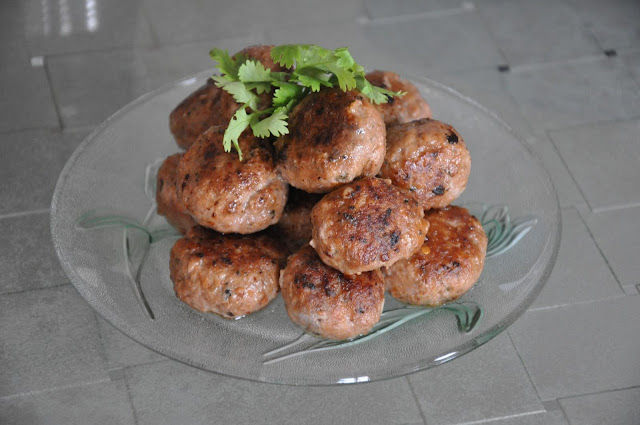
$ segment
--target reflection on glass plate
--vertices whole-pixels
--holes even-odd
[[[52,206],[52,235],[62,265],[77,289],[104,318],[128,335],[151,348],[175,359],[221,374],[274,383],[318,385],[365,382],[402,375],[450,361],[488,341],[512,323],[534,299],[549,275],[558,249],[560,226],[557,197],[548,176],[517,137],[498,119],[473,102],[432,81],[416,78],[412,79],[433,108],[435,118],[453,124],[465,139],[473,160],[470,180],[464,195],[456,203],[469,209],[482,223],[489,240],[485,269],[478,283],[461,300],[433,309],[407,306],[387,297],[382,319],[370,333],[350,341],[328,341],[306,334],[289,320],[280,297],[260,312],[234,322],[192,310],[175,297],[168,270],[169,251],[178,234],[155,212],[155,175],[162,159],[177,150],[167,126],[169,112],[184,97],[205,81],[206,73],[145,96],[123,109],[93,132],[70,159],[58,182]]]

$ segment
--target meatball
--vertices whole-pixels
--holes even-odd
[[[156,193],[157,213],[165,217],[168,223],[175,228],[181,233],[185,233],[192,227],[196,225],[196,223],[182,203],[178,200],[176,190],[176,172],[177,166],[183,154],[177,153],[166,158],[158,170],[156,180]]]
[[[293,186],[311,193],[324,193],[362,176],[374,176],[379,170],[385,155],[385,127],[379,112],[375,108],[365,97],[356,91],[343,92],[339,89],[323,89],[308,95],[292,110],[289,120],[289,129],[290,133],[279,138],[276,143],[278,155],[278,168],[285,179]]]
[[[226,318],[237,318],[258,311],[275,298],[279,289],[278,278],[285,259],[282,249],[274,239],[262,234],[246,236],[236,235],[223,235],[201,227],[195,227],[173,245],[170,255],[170,274],[177,297],[196,310],[214,313]]]
[[[287,312],[292,321],[308,331],[329,339],[342,340],[368,333],[379,320],[383,309],[384,301],[384,285],[380,271],[367,272],[356,276],[348,276],[324,264],[310,245],[304,247],[289,258],[286,268],[281,272],[280,285]]]
[[[206,83],[182,101],[171,113],[169,119],[170,130],[179,146],[186,149],[205,131],[211,126],[228,125],[233,115],[240,105],[234,100],[233,96],[215,85],[214,80],[208,79]],[[267,68],[277,71],[284,71],[282,67],[274,63],[270,56],[272,46],[250,46],[235,55],[243,54],[250,59],[259,61]],[[270,106],[270,98],[269,94],[262,94],[261,99],[261,108]]]
[[[311,211],[317,202],[321,199],[321,195],[308,193],[294,188],[289,191],[288,200],[280,221],[276,224],[275,229],[278,233],[280,238],[287,246],[291,252],[294,252],[304,245],[308,244],[312,237],[311,215]]]
[[[411,190],[425,209],[434,208],[441,208],[448,205],[462,194],[466,186],[470,172],[471,160],[469,152],[462,138],[451,125],[435,120],[423,119],[391,126],[387,130],[387,150],[384,162],[379,175],[384,178],[389,178],[396,186]]]
[[[215,85],[214,80],[208,79],[206,83],[182,101],[171,113],[169,117],[170,130],[179,146],[184,149],[188,149],[199,136],[211,126],[227,125],[239,106],[230,94]]]
[[[377,70],[367,74],[366,79],[373,85],[393,91],[402,91],[406,93],[403,97],[391,97],[386,104],[379,104],[375,105],[381,114],[386,125],[390,125],[398,123],[404,123],[423,118],[431,118],[432,115],[430,107],[427,102],[423,99],[418,90],[413,84],[406,80],[400,78],[397,73]]]
[[[424,218],[424,212],[408,191],[393,186],[387,181],[376,178],[365,178],[338,189],[326,195],[312,210],[311,218],[313,229],[313,238],[310,244],[314,247],[324,263],[346,274],[357,274],[391,265],[400,260],[411,256],[422,246],[429,224]]]
[[[287,199],[288,187],[276,172],[269,142],[257,138],[247,133],[239,137],[239,144],[245,158],[241,162],[235,152],[224,152],[223,145],[224,127],[212,127],[200,136],[184,155],[179,164],[176,173],[178,198],[189,212],[200,225],[225,233],[240,233],[244,234],[256,232],[278,222],[281,216]]]
[[[409,259],[400,261],[384,271],[386,286],[391,295],[400,301],[416,305],[437,306],[457,299],[466,293],[478,279],[483,268],[487,245],[487,238],[480,222],[465,209],[457,206],[451,206],[440,210],[432,210],[425,214],[430,223],[428,238],[420,250]]]

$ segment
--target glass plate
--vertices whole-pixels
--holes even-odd
[[[537,295],[549,275],[558,251],[560,232],[560,212],[556,193],[547,173],[522,142],[502,121],[479,105],[448,88],[424,78],[410,77],[433,108],[435,118],[453,124],[466,141],[472,157],[471,177],[465,192],[455,204],[468,206],[476,215],[486,211],[484,225],[491,227],[498,248],[486,262],[481,278],[471,291],[450,308],[440,309],[419,316],[381,335],[355,343],[314,351],[304,350],[315,342],[302,335],[302,330],[289,320],[280,297],[256,314],[233,321],[194,311],[175,297],[169,275],[169,252],[175,238],[165,238],[148,245],[147,235],[131,227],[78,228],[78,220],[91,210],[96,218],[102,210],[146,225],[163,224],[163,219],[153,216],[153,193],[144,193],[153,180],[153,163],[179,150],[168,130],[168,113],[185,97],[212,75],[209,71],[146,95],[129,105],[100,125],[77,149],[60,176],[53,199],[51,221],[53,241],[64,270],[81,295],[111,324],[147,347],[185,363],[220,374],[264,382],[300,385],[324,385],[373,381],[399,376],[432,367],[465,354],[493,338],[518,318]],[[138,300],[130,277],[138,277],[140,288],[156,319],[148,318]],[[388,299],[385,310],[402,306]],[[128,251],[131,264],[122,254]]]

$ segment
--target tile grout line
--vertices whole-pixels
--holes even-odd
[[[124,374],[124,379],[123,377],[125,388],[126,388],[127,396],[128,399],[132,410],[133,420],[134,418],[134,424],[137,425],[139,424],[138,415],[137,411],[133,402],[131,391],[128,380],[126,370],[127,369],[123,368]]]
[[[53,82],[51,77],[48,63],[47,56],[43,55],[44,61],[43,67],[45,74],[50,93],[55,110],[59,127],[62,131],[64,129],[64,125],[60,108],[57,97],[54,90],[53,86]]]
[[[529,416],[534,415],[541,414],[546,412],[546,410],[542,410],[538,411],[535,411],[519,413],[509,415],[500,417],[496,417],[483,419],[475,421],[465,422],[457,424],[455,425],[473,425],[493,422],[497,421],[501,421],[505,419],[511,419]]]
[[[414,388],[410,381],[408,376],[405,375],[404,378],[406,381],[409,387],[415,403],[418,408],[421,417],[424,425],[427,425],[426,417],[421,406],[419,402]]]
[[[607,212],[618,211],[626,209],[631,209],[640,207],[640,202],[633,202],[635,203],[625,204],[620,204],[603,207],[596,207],[592,209],[592,213],[597,214]]]
[[[492,41],[493,45],[496,49],[503,60],[503,64],[506,64],[509,70],[511,69],[508,58],[506,54],[500,46],[494,33],[491,29],[491,25],[486,19],[483,14],[476,6],[473,10],[487,32],[491,41]],[[502,64],[497,64],[498,66]]]
[[[543,411],[545,411],[544,406],[537,387],[534,382],[528,369],[524,361],[523,360],[521,355],[517,348],[516,344],[515,344],[508,329],[506,333],[509,340],[517,355],[520,362],[524,369],[528,379],[534,390],[540,404],[543,408]]]
[[[44,389],[28,391],[9,395],[0,397],[0,400],[10,400],[16,398],[29,396],[42,394],[60,390],[70,389],[110,382],[112,381],[108,378],[105,378],[93,381],[79,382],[78,383],[56,386]]]
[[[592,120],[570,125],[563,127],[545,128],[544,130],[551,139],[551,133],[555,133],[574,130],[580,129],[582,127],[593,127],[602,125],[613,124],[631,123],[640,120],[640,114],[638,115],[632,115],[628,117],[621,117],[598,120]]]
[[[7,296],[12,295],[23,294],[29,292],[33,292],[37,291],[48,290],[65,287],[68,286],[72,286],[70,282],[68,281],[66,281],[68,282],[55,284],[51,286],[42,287],[38,288],[31,288],[13,291],[8,292],[0,293],[0,296]]]
[[[598,395],[616,392],[629,390],[636,389],[640,389],[640,385],[634,385],[632,386],[598,391],[588,393],[584,393],[575,395],[571,395],[557,398],[557,400],[566,400],[581,397],[589,396]]]
[[[538,312],[563,308],[575,306],[579,306],[584,305],[596,303],[623,298],[626,296],[624,293],[622,294],[605,298],[587,300],[574,302],[571,302],[564,304],[549,306],[540,307],[528,310],[524,313],[534,312]]]
[[[620,288],[623,294],[627,295],[626,294],[621,281],[615,272],[609,261],[609,260],[602,250],[587,223],[585,219],[578,210],[578,215],[585,226],[588,232],[590,237],[594,243],[598,250],[598,251],[604,260],[606,264]]]
[[[475,5],[473,8],[463,7],[423,12],[411,14],[377,18],[372,18],[368,12],[367,15],[370,24],[390,24],[408,22],[420,19],[427,19],[444,17],[453,16],[470,12],[475,10]]]
[[[42,214],[50,212],[50,208],[46,208],[44,209],[31,210],[16,212],[12,213],[0,214],[0,220],[5,219],[16,218],[25,216],[30,215]]]
[[[593,212],[593,207],[587,198],[582,188],[575,177],[558,148],[556,143],[551,134],[551,130],[545,130],[545,136],[548,138],[558,157],[577,188],[582,198],[585,202],[588,208]]]

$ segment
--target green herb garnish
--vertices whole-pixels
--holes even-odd
[[[212,76],[217,86],[231,94],[241,105],[232,118],[224,134],[223,145],[226,152],[230,152],[232,144],[242,160],[242,153],[238,143],[239,137],[246,128],[250,126],[255,136],[263,138],[271,136],[278,137],[288,133],[288,116],[293,107],[305,96],[311,92],[317,92],[323,87],[338,87],[344,91],[356,89],[376,104],[386,103],[390,97],[404,95],[404,92],[395,92],[375,86],[366,80],[364,68],[355,62],[347,47],[330,50],[314,45],[278,45],[271,50],[271,58],[280,65],[291,69],[295,64],[295,69],[290,72],[275,72],[264,67],[260,62],[249,59],[243,55],[230,56],[228,51],[213,48],[210,52],[211,58],[218,62],[217,68],[221,74]],[[271,107],[262,110],[258,110],[259,94],[272,93]]]

